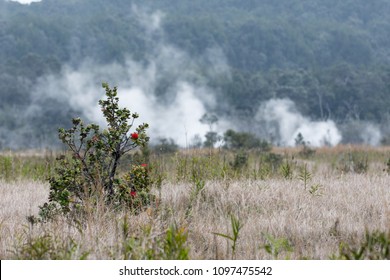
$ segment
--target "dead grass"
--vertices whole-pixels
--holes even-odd
[[[4,181],[0,181],[0,258],[3,259],[9,257],[9,251],[14,244],[19,234],[25,230],[27,222],[26,217],[30,215],[36,215],[38,211],[38,206],[43,204],[47,198],[48,190],[48,185],[40,182],[19,181],[11,183],[5,183]]]
[[[206,181],[205,189],[191,202],[190,195],[193,183],[164,182],[161,191],[161,201],[158,208],[150,208],[139,215],[132,215],[128,213],[116,213],[101,209],[96,209],[84,225],[70,224],[64,220],[50,223],[32,225],[27,222],[26,216],[38,214],[38,207],[46,201],[49,187],[46,183],[22,181],[12,183],[0,182],[0,259],[9,259],[20,257],[17,249],[38,236],[51,235],[58,244],[58,249],[65,249],[71,239],[77,245],[73,248],[71,258],[80,258],[86,251],[89,259],[122,259],[123,254],[125,238],[139,235],[141,242],[139,246],[148,246],[148,240],[153,241],[155,237],[162,236],[170,224],[175,223],[189,233],[188,240],[191,259],[232,259],[231,245],[227,240],[212,233],[231,234],[230,215],[237,216],[244,225],[240,233],[234,257],[238,259],[272,259],[276,257],[264,251],[264,245],[270,242],[267,236],[286,240],[290,246],[291,250],[282,247],[277,258],[308,259],[327,259],[338,252],[339,243],[359,240],[363,238],[366,230],[390,230],[390,176],[385,172],[372,172],[368,174],[341,174],[333,171],[327,166],[318,165],[309,186],[317,183],[321,188],[312,195],[299,179],[231,180]],[[125,219],[129,224],[126,234],[122,231]]]

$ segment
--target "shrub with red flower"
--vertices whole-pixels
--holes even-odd
[[[138,133],[135,132],[131,134],[131,139],[136,140],[137,140],[139,136]]]
[[[76,217],[82,219],[87,211],[91,211],[96,207],[88,207],[102,201],[107,202],[107,206],[123,207],[123,202],[135,200],[142,204],[149,193],[149,181],[147,171],[144,167],[138,167],[143,170],[130,170],[128,178],[122,179],[119,168],[125,154],[140,147],[146,147],[149,138],[145,132],[149,125],[145,123],[134,127],[134,123],[139,116],[135,113],[131,113],[129,109],[120,107],[117,87],[111,88],[104,82],[103,87],[106,93],[104,98],[98,101],[106,121],[105,129],[101,129],[98,124],[86,124],[79,118],[72,119],[72,127],[68,129],[60,128],[58,132],[59,138],[67,148],[69,153],[59,157],[52,176],[49,179],[50,188],[48,202],[40,207],[40,220],[46,221],[60,214],[70,218]],[[132,192],[136,193],[135,197]]]
[[[148,172],[147,164],[142,164],[140,165],[132,165],[130,171],[125,174],[122,178],[120,186],[118,190],[118,195],[121,201],[125,203],[130,209],[137,211],[141,210],[144,207],[149,205],[154,197],[150,194],[151,182]]]

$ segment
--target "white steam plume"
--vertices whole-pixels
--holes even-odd
[[[361,136],[362,134],[363,143],[375,146],[379,145],[382,138],[382,134],[379,128],[379,126],[369,123],[365,125],[364,126]]]
[[[342,138],[341,134],[333,121],[329,120],[325,121],[312,121],[298,112],[294,103],[288,99],[271,99],[260,106],[255,118],[263,130],[260,134],[267,135],[272,135],[270,140],[275,140],[279,142],[278,144],[288,146],[294,146],[297,135],[301,133],[304,138],[304,140],[312,146],[318,146],[329,145],[333,146],[339,144]]]
[[[144,120],[150,124],[150,135],[160,137],[174,139],[180,146],[185,147],[196,134],[204,135],[207,131],[207,127],[198,121],[206,111],[203,101],[197,97],[201,93],[200,90],[185,82],[177,84],[177,96],[170,104],[162,104],[154,95],[147,95],[139,88],[131,88],[123,90],[120,98],[124,104],[133,104],[134,108],[139,108],[138,111]]]
[[[382,138],[382,134],[379,126],[372,123],[366,121],[356,120],[349,120],[341,125],[340,124],[340,128],[343,134],[343,141],[347,143],[354,143],[359,144],[361,143],[369,145],[374,146],[380,145]]]
[[[148,15],[133,7],[140,22],[150,36],[154,32],[158,32],[157,41],[152,41],[152,45],[146,61],[142,62],[137,62],[129,55],[127,59],[121,63],[114,63],[103,65],[99,65],[90,60],[86,60],[76,68],[65,65],[59,75],[47,75],[39,80],[33,92],[34,102],[29,111],[36,113],[46,98],[54,98],[81,112],[91,121],[102,123],[102,115],[98,105],[98,100],[104,97],[104,91],[101,87],[101,82],[108,82],[110,86],[117,86],[121,105],[140,114],[139,122],[147,122],[150,126],[149,133],[152,139],[161,138],[172,138],[180,145],[185,147],[195,135],[204,136],[208,130],[208,126],[200,123],[200,118],[215,107],[215,94],[206,84],[206,76],[198,74],[208,65],[207,79],[220,75],[229,75],[229,70],[223,53],[217,48],[207,50],[204,55],[195,61],[184,52],[165,42],[160,25],[162,14],[158,12],[151,15]],[[166,88],[157,90],[163,81]]]
[[[157,97],[154,92],[159,73],[154,63],[145,68],[133,61],[129,61],[123,66],[116,64],[98,66],[90,63],[85,63],[78,69],[73,69],[69,67],[65,67],[60,75],[51,75],[41,78],[33,92],[34,102],[29,111],[33,114],[38,112],[40,107],[46,98],[55,98],[82,112],[91,121],[103,124],[103,117],[98,105],[98,100],[104,97],[104,91],[101,87],[102,81],[110,81],[110,86],[118,85],[118,90],[120,101],[120,105],[140,114],[139,122],[148,122],[150,126],[149,133],[153,138],[172,138],[180,145],[184,147],[196,134],[205,135],[208,130],[207,126],[199,122],[200,118],[207,112],[207,108],[214,106],[214,99],[210,89],[205,86],[192,84],[188,81],[179,79],[169,88],[168,96]]]
[[[164,15],[159,12],[149,14],[133,5],[132,12],[144,30],[149,42],[146,60],[142,62],[135,61],[130,54],[124,62],[101,65],[87,59],[76,67],[64,65],[59,75],[48,75],[40,79],[33,90],[33,103],[26,112],[26,120],[30,116],[38,115],[48,98],[58,100],[81,112],[91,121],[103,123],[102,115],[97,102],[105,95],[100,83],[107,82],[112,86],[118,85],[121,105],[140,114],[140,122],[150,123],[149,135],[153,138],[172,138],[180,145],[184,147],[197,135],[204,136],[209,129],[208,126],[198,122],[202,116],[216,107],[215,94],[207,85],[207,80],[223,75],[225,78],[230,76],[228,63],[222,51],[218,48],[209,49],[200,57],[194,59],[181,50],[166,42],[161,25]],[[306,142],[313,146],[336,145],[342,141],[352,142],[357,139],[361,143],[378,145],[381,137],[379,128],[368,123],[340,126],[344,138],[333,121],[313,121],[298,112],[294,103],[288,99],[272,99],[260,106],[252,127],[258,127],[257,135],[280,145],[293,146],[298,133],[302,134]],[[220,133],[232,126],[220,119],[218,124]],[[161,90],[161,84],[166,85]],[[232,123],[237,120],[228,120]]]

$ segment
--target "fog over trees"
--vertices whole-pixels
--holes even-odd
[[[120,0],[44,0],[27,5],[0,0],[0,148],[18,148],[51,147],[57,145],[56,132],[58,127],[69,127],[71,117],[80,116],[98,122],[96,115],[97,101],[103,93],[100,84],[105,81],[122,89],[124,102],[133,110],[138,112],[150,122],[152,137],[187,138],[177,141],[182,145],[197,135],[203,138],[210,128],[199,121],[206,112],[218,117],[214,131],[221,134],[229,129],[252,133],[275,144],[291,145],[298,132],[314,144],[361,143],[373,144],[390,143],[390,0],[324,0],[146,0],[142,1]],[[287,135],[283,126],[289,127],[292,131]],[[321,134],[320,138],[311,137],[310,133]]]

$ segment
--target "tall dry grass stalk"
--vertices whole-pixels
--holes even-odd
[[[363,238],[366,231],[380,230],[385,231],[390,229],[390,176],[384,172],[375,172],[367,174],[343,174],[332,172],[325,166],[317,166],[310,183],[319,186],[318,192],[312,193],[305,189],[301,181],[295,178],[288,180],[283,178],[260,180],[230,180],[207,181],[204,188],[195,198],[190,196],[195,184],[166,182],[162,184],[159,205],[150,208],[138,215],[122,212],[113,212],[102,207],[92,212],[84,224],[72,224],[64,220],[41,224],[30,224],[25,217],[38,214],[38,206],[47,201],[48,187],[46,183],[22,181],[11,183],[0,182],[0,259],[23,257],[21,248],[39,236],[50,235],[53,239],[54,249],[63,250],[72,245],[72,253],[69,258],[81,258],[85,252],[90,259],[119,259],[133,256],[124,254],[126,238],[137,237],[141,242],[137,245],[146,249],[158,237],[163,236],[170,224],[175,224],[188,233],[188,245],[190,249],[190,259],[227,259],[232,257],[231,247],[227,239],[212,233],[231,234],[231,215],[237,217],[243,225],[238,239],[234,258],[239,259],[271,259],[276,257],[266,252],[264,246],[270,242],[269,235],[276,239],[283,239],[289,244],[289,248],[281,248],[277,258],[308,259],[327,259],[338,252],[340,242],[357,242]]]

